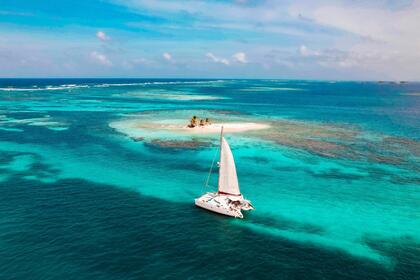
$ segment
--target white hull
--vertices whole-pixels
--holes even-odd
[[[203,208],[210,211],[229,216],[237,218],[243,218],[243,214],[242,214],[241,210],[250,210],[254,208],[250,205],[247,205],[247,207],[240,205],[234,205],[227,195],[224,195],[216,193],[208,193],[194,200],[196,205],[197,206]],[[247,201],[243,200],[244,202]]]

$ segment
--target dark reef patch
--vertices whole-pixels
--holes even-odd
[[[241,159],[252,161],[259,164],[266,164],[270,162],[268,158],[261,156],[242,156]]]
[[[304,171],[314,177],[318,177],[322,178],[333,179],[344,180],[349,181],[363,179],[365,176],[362,175],[345,173],[336,168],[332,168],[328,170],[320,172],[316,172],[308,169]]]
[[[189,141],[175,140],[163,140],[155,139],[150,142],[145,144],[149,145],[156,146],[163,148],[184,149],[195,149],[207,147],[209,147],[213,144],[210,142],[199,141],[193,140]]]

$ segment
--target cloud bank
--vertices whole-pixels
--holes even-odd
[[[24,75],[29,76],[72,76],[76,73],[86,76],[106,75],[170,77],[181,75],[185,77],[240,77],[307,78],[311,79],[420,80],[420,30],[419,25],[420,1],[388,1],[376,0],[367,2],[346,0],[336,1],[237,0],[233,1],[154,0],[111,0],[107,2],[93,0],[88,6],[82,1],[74,1],[72,12],[60,8],[60,14],[53,13],[47,5],[39,4],[37,15],[29,2],[19,1],[10,4],[7,10],[0,13],[6,15],[0,25],[0,76]],[[41,72],[41,65],[50,65]],[[85,20],[87,15],[92,15],[89,21]]]

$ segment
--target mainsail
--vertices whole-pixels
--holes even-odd
[[[238,180],[236,170],[234,159],[230,148],[228,143],[222,135],[221,139],[219,169],[219,173],[218,192],[220,193],[232,195],[241,195],[239,188]]]

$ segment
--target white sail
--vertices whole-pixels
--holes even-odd
[[[221,193],[233,195],[241,195],[239,188],[238,180],[236,170],[234,159],[230,148],[227,142],[224,137],[221,137],[220,155],[220,159],[219,166],[220,164],[219,172],[219,176],[218,191]]]

